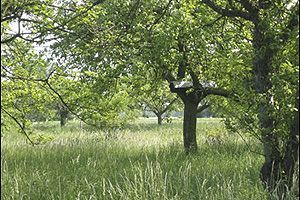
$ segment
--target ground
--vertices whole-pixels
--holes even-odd
[[[259,179],[259,170],[263,162],[263,158],[259,153],[261,149],[259,142],[245,135],[248,145],[237,135],[226,131],[220,119],[198,119],[197,132],[199,148],[197,154],[185,155],[182,142],[182,119],[173,119],[171,123],[160,126],[156,125],[156,119],[148,118],[135,121],[121,130],[115,130],[110,132],[95,130],[85,127],[81,129],[78,121],[70,121],[67,126],[61,129],[58,122],[47,122],[35,124],[33,139],[38,145],[33,147],[26,143],[25,139],[18,133],[12,132],[3,134],[1,142],[1,199],[103,199],[139,199],[144,200],[179,199],[184,200],[188,199],[229,200],[233,199],[240,200],[267,199]],[[207,138],[215,137],[222,142],[212,143],[206,142]]]

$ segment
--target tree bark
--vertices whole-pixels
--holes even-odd
[[[254,71],[253,69],[254,77],[254,86],[257,94],[264,96],[263,99],[259,99],[259,104],[258,117],[260,122],[260,126],[262,133],[262,140],[264,149],[265,161],[260,171],[260,176],[261,180],[266,188],[271,193],[276,189],[280,179],[280,173],[281,157],[278,138],[276,134],[274,134],[274,127],[275,121],[271,114],[272,100],[272,96],[267,92],[272,88],[272,84],[270,79],[270,75],[272,67],[272,61],[274,54],[273,50],[265,41],[268,36],[266,30],[259,25],[259,21],[255,25],[253,35],[253,45],[255,52],[255,56],[253,61]]]
[[[60,126],[62,127],[65,126],[65,125],[67,121],[68,113],[69,113],[67,108],[66,107],[62,105],[62,106],[59,107]]]
[[[296,96],[296,101],[295,106],[294,117],[289,136],[285,145],[285,149],[283,155],[280,154],[278,138],[272,133],[270,133],[263,138],[265,158],[265,161],[261,169],[261,179],[270,193],[275,191],[279,199],[285,199],[287,192],[292,189],[293,183],[293,179],[297,162],[299,162],[299,87]]]
[[[163,118],[161,113],[156,114],[157,116],[158,121],[158,125],[162,125],[162,122]]]
[[[61,111],[60,114],[60,125],[61,127],[65,126],[67,119],[67,113],[63,111]]]
[[[276,120],[272,116],[272,106],[272,94],[269,92],[272,87],[272,83],[270,78],[272,70],[272,61],[276,51],[266,40],[272,40],[267,33],[267,30],[263,29],[256,23],[253,34],[253,46],[255,50],[255,57],[253,62],[254,70],[254,84],[257,94],[264,96],[262,100],[260,98],[258,115],[260,122],[260,126],[262,133],[262,137],[265,159],[264,163],[260,171],[260,176],[265,188],[269,191],[270,195],[275,192],[278,199],[283,199],[286,197],[287,191],[292,185],[292,177],[294,172],[294,168],[296,163],[295,158],[298,152],[298,144],[296,144],[298,131],[293,129],[285,146],[286,150],[283,153],[280,148],[279,136],[274,132]]]
[[[186,153],[198,151],[197,150],[196,129],[197,116],[196,118],[198,104],[190,101],[185,101],[184,104],[184,111],[183,128],[183,132],[184,146]]]
[[[285,153],[280,150],[279,140],[283,139],[275,133],[275,120],[272,116],[272,94],[268,92],[272,89],[271,74],[273,69],[272,62],[274,60],[274,56],[287,41],[291,35],[291,32],[298,26],[299,22],[298,18],[299,16],[299,5],[295,4],[294,8],[290,9],[293,13],[287,23],[281,31],[278,37],[269,33],[273,30],[267,18],[260,14],[260,10],[265,10],[271,7],[270,1],[259,1],[259,7],[255,6],[251,1],[239,1],[239,2],[245,10],[236,8],[225,8],[218,5],[212,0],[203,0],[202,2],[221,15],[233,18],[238,17],[252,22],[254,26],[252,33],[253,35],[253,40],[254,58],[253,63],[254,87],[258,96],[265,98],[260,100],[259,105],[258,116],[260,123],[261,133],[265,157],[265,161],[261,169],[261,179],[271,194],[275,189],[280,199],[284,199],[286,192],[286,185],[290,188],[292,184],[292,175],[298,158],[299,150],[299,115],[298,110],[295,116],[294,125],[292,126],[288,140],[284,142]],[[298,105],[299,103],[299,91],[297,97]],[[284,185],[285,179],[288,184]],[[296,109],[300,106],[296,105]]]
[[[299,87],[296,94],[296,98],[295,107],[297,110],[294,111],[294,115],[293,124],[292,124],[290,133],[289,138],[286,145],[285,155],[283,161],[283,170],[285,174],[286,178],[285,183],[290,191],[293,185],[293,176],[295,172],[295,167],[297,163],[298,161],[299,163]]]
[[[279,145],[277,137],[272,133],[268,133],[267,135],[263,136],[262,141],[263,141],[263,145],[265,157],[265,160],[263,165],[260,171],[260,176],[261,180],[263,183],[265,188],[271,193],[276,189],[280,180],[280,169],[281,157],[278,145]]]

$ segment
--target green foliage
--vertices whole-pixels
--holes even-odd
[[[1,13],[1,19],[12,16],[11,20],[1,22],[1,27],[4,30],[3,37],[7,36],[8,40],[3,41],[3,47],[1,55],[3,62],[1,62],[1,74],[5,77],[5,81],[1,82],[5,92],[1,94],[3,100],[1,104],[3,108],[25,124],[35,121],[53,119],[59,102],[65,104],[71,112],[88,122],[103,127],[109,128],[123,125],[135,116],[135,112],[128,107],[130,101],[126,91],[122,91],[117,80],[118,77],[113,78],[114,74],[114,70],[106,70],[102,75],[98,70],[93,70],[96,62],[92,64],[91,57],[85,57],[90,61],[82,65],[84,61],[83,57],[71,63],[67,61],[63,64],[52,56],[46,59],[45,57],[49,57],[50,51],[45,55],[40,52],[36,52],[32,45],[22,41],[29,40],[34,43],[35,39],[29,39],[38,35],[36,39],[41,41],[48,39],[51,29],[51,34],[60,34],[57,31],[62,24],[74,25],[78,20],[69,20],[81,17],[90,17],[88,10],[92,8],[90,4],[83,4],[79,2],[72,2],[78,5],[74,6],[69,2],[60,2],[46,1],[31,1],[29,2],[12,2],[4,8],[12,13]],[[31,32],[28,39],[25,34],[17,37],[12,36],[13,40],[9,40],[10,34],[9,27],[15,20],[21,20],[21,24]],[[27,13],[26,20],[15,18],[19,11],[23,11]],[[114,65],[110,62],[103,63],[108,69]],[[80,27],[87,28],[81,25],[88,20],[79,20],[78,22]],[[85,67],[83,70],[78,71],[78,63]],[[72,59],[74,58],[76,53],[74,51]],[[61,57],[67,57],[64,53]],[[61,45],[62,50],[65,45]],[[82,56],[88,56],[88,53]],[[6,118],[7,124],[10,124]],[[22,37],[21,41],[18,37]]]
[[[60,80],[63,81],[59,85],[63,86],[63,88],[57,87],[56,86],[56,90],[60,91],[60,95],[64,98],[66,104],[68,105],[72,112],[77,113],[82,119],[88,123],[104,128],[114,128],[119,126],[123,126],[129,120],[135,117],[136,111],[130,108],[131,103],[131,99],[126,91],[118,81],[119,80],[114,80],[114,83],[112,80],[104,81],[97,77],[87,81],[88,80],[71,81],[66,79]],[[57,85],[59,79],[54,79],[54,85]],[[64,88],[66,82],[68,84],[68,88]],[[114,85],[108,86],[109,82]]]
[[[182,106],[176,96],[176,95],[170,92],[169,84],[164,80],[156,76],[150,72],[146,76],[138,75],[132,78],[128,79],[128,84],[127,82],[129,94],[132,98],[136,104],[137,108],[141,109],[144,112],[148,111],[153,112],[158,117],[162,117],[162,119],[167,119],[168,115],[173,111],[180,110]]]
[[[2,49],[1,60],[1,72],[2,76],[1,85],[1,121],[3,121],[5,125],[10,126],[16,122],[12,120],[9,114],[19,121],[23,128],[24,129],[30,128],[32,121],[40,121],[52,119],[55,113],[51,104],[53,98],[45,88],[44,84],[33,80],[38,79],[45,79],[47,72],[47,64],[42,57],[34,52],[30,44],[25,43],[17,40],[13,42],[17,45],[9,47],[9,49],[6,47]]]
[[[291,23],[297,24],[297,6],[289,7],[293,2],[286,3],[278,1],[270,3],[267,8],[259,9],[258,21],[252,22],[235,17],[221,17],[203,4],[196,1],[151,1],[112,0],[93,2],[75,1],[31,0],[29,1],[1,1],[1,73],[2,79],[1,108],[1,120],[7,127],[17,121],[22,129],[29,129],[33,121],[53,119],[57,102],[65,103],[72,113],[90,124],[96,125],[102,128],[111,129],[124,126],[127,121],[137,116],[133,105],[138,101],[143,101],[151,108],[159,110],[172,101],[175,96],[167,92],[168,88],[161,80],[166,73],[174,75],[179,74],[178,66],[188,61],[186,74],[182,80],[191,81],[192,77],[187,73],[192,70],[202,83],[212,83],[233,93],[232,98],[227,100],[209,96],[208,101],[214,105],[212,109],[226,117],[225,123],[231,131],[246,134],[250,133],[259,139],[266,131],[261,128],[261,118],[258,114],[263,112],[275,122],[272,130],[284,145],[290,131],[294,115],[297,111],[296,104],[299,80],[299,38],[297,29],[291,30],[288,20],[295,18]],[[264,78],[272,86],[265,91],[258,91],[255,70],[254,63],[261,58],[266,58],[265,68],[267,72]],[[128,186],[125,190],[119,190],[117,186],[111,188],[113,193],[119,197],[127,194],[131,197],[138,197],[128,191],[137,191],[136,181],[130,188],[132,181],[124,179]],[[45,44],[51,37],[55,38],[47,51],[49,59],[45,59],[45,54],[36,52],[30,43]],[[231,9],[235,8],[246,12],[242,5],[245,1],[216,1],[216,5]],[[158,176],[153,179],[161,180],[160,165],[157,165]],[[249,1],[258,9],[261,2]],[[186,49],[186,55],[182,54],[180,44]],[[17,31],[12,31],[12,24],[17,24]],[[261,38],[257,42],[254,34],[260,34]],[[153,194],[153,198],[166,198],[166,193],[164,197]],[[180,198],[179,194],[171,197]],[[174,104],[173,110],[179,106]],[[146,192],[154,193],[152,189]],[[158,185],[152,185],[154,189]]]

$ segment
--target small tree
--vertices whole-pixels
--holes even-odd
[[[57,104],[57,113],[59,117],[60,122],[60,126],[62,127],[65,126],[66,122],[67,124],[67,119],[69,114],[69,110],[68,109],[65,105],[60,102],[58,103]]]
[[[154,113],[157,117],[158,121],[158,125],[162,124],[163,120],[167,115],[167,113],[169,113],[174,110],[178,109],[179,105],[180,106],[177,98],[174,94],[170,93],[168,85],[165,82],[156,80],[151,82],[153,84],[147,83],[139,89],[139,93],[142,95],[137,95],[137,100],[140,107],[143,107]]]

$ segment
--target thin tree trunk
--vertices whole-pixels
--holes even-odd
[[[158,111],[153,111],[156,116],[158,121],[158,125],[162,125],[163,116],[162,118],[162,115],[164,114]]]
[[[63,107],[62,107],[59,112],[60,116],[60,125],[61,127],[65,126],[65,125],[67,121],[68,112],[67,108]]]
[[[159,113],[158,115],[157,113],[158,125],[162,125],[162,119],[163,121],[162,114]]]
[[[61,127],[65,126],[67,117],[66,116],[64,112],[61,112],[60,115],[60,125]]]
[[[183,129],[184,147],[186,152],[193,152],[197,151],[196,128],[197,117],[196,119],[197,108],[198,104],[196,104],[192,102],[186,101],[184,105],[184,114]]]

